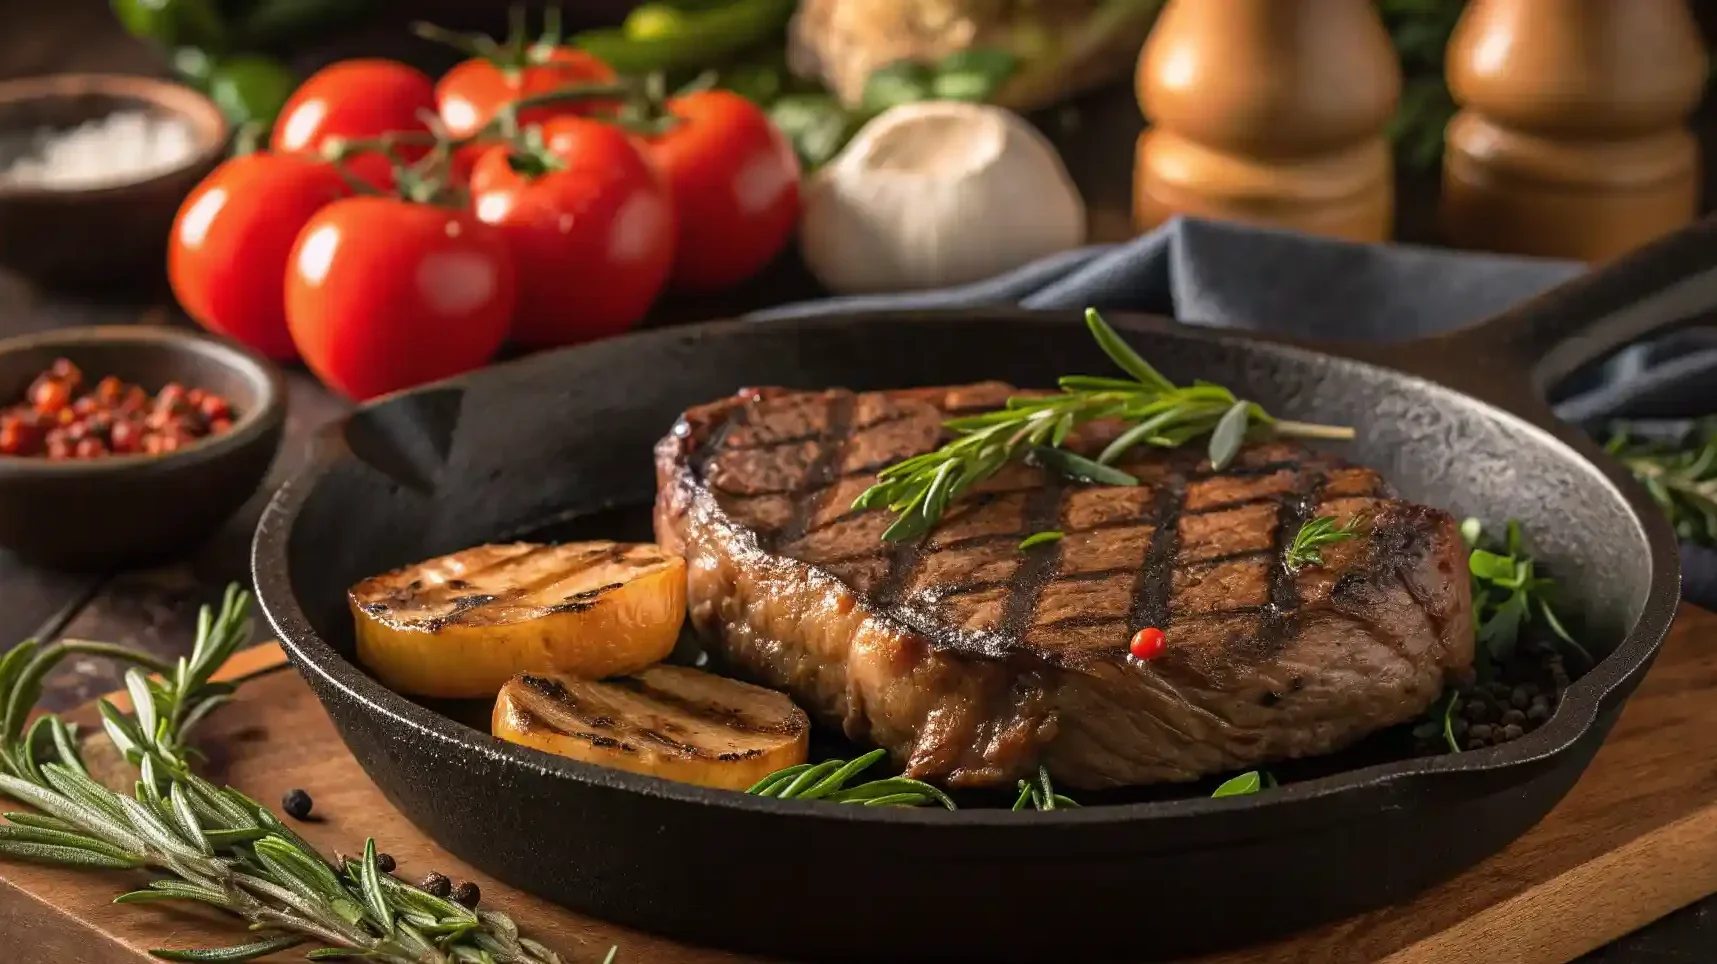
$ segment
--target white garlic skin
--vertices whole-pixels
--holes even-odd
[[[800,244],[808,267],[825,287],[840,294],[933,288],[979,281],[1086,242],[1087,218],[1084,202],[1051,143],[1027,121],[1004,108],[954,101],[931,101],[897,106],[868,123],[833,161],[814,175],[806,189]]]

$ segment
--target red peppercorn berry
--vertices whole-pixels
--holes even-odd
[[[171,453],[204,437],[230,431],[236,417],[226,399],[211,391],[170,382],[152,395],[142,387],[109,375],[86,387],[83,373],[67,359],[60,359],[33,380],[20,402],[0,409],[0,456],[44,456],[50,459],[98,458],[110,455]]]
[[[1142,661],[1149,661],[1161,655],[1166,645],[1166,638],[1163,631],[1155,627],[1144,627],[1134,635],[1129,645],[1129,652],[1133,657]]]

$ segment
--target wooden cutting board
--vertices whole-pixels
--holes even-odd
[[[1504,852],[1411,903],[1334,924],[1280,943],[1205,959],[1203,964],[1561,964],[1717,890],[1717,615],[1685,606],[1658,660],[1584,778],[1553,813]],[[388,805],[344,747],[315,699],[273,645],[242,653],[234,670],[252,678],[237,701],[210,720],[198,741],[210,755],[210,774],[270,803],[295,786],[312,792],[321,821],[295,827],[325,851],[360,852],[367,833],[398,860],[401,875],[415,880],[431,870],[480,883],[484,903],[503,909],[572,964],[601,961],[609,946],[619,945],[618,964],[709,964],[750,959],[683,945],[572,914],[484,877],[438,848]],[[136,885],[138,876],[0,863],[0,959],[13,964],[140,964],[149,948],[243,944],[243,931],[215,913],[153,905],[112,906],[111,897]],[[111,747],[91,744],[91,765],[100,774],[102,747],[113,767]],[[302,959],[290,951],[269,960]]]

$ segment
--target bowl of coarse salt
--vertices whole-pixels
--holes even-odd
[[[229,139],[229,127],[216,105],[201,93],[175,82],[140,76],[89,74],[65,74],[0,82],[0,265],[37,283],[94,296],[158,283],[164,278],[166,245],[178,206],[194,186],[222,159]]]

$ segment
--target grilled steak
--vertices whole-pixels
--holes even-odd
[[[882,466],[941,445],[948,414],[994,409],[1014,390],[1004,384],[870,393],[755,390],[688,411],[657,448],[657,538],[687,560],[692,624],[738,669],[791,695],[814,715],[853,738],[888,748],[913,776],[964,786],[1002,785],[1045,765],[1058,782],[1081,788],[1183,781],[1281,759],[1326,753],[1427,710],[1449,678],[1466,674],[1474,655],[1468,580],[1456,522],[1444,511],[1394,499],[1378,474],[1287,443],[1254,443],[1220,474],[1197,451],[1137,449],[1119,464],[1143,484],[1121,487],[1074,484],[1027,464],[1012,464],[948,508],[939,527],[914,543],[883,543],[889,513],[849,509]],[[1322,514],[1346,519],[1361,511],[1372,521],[1360,537],[1323,547],[1324,565],[1286,571],[1283,547],[1305,520]],[[1148,663],[1128,656],[1128,639],[1146,625],[1166,631],[1166,650]],[[1021,551],[1023,536],[1053,528],[1066,538]],[[1107,441],[1100,430],[1068,442],[1086,453]]]

